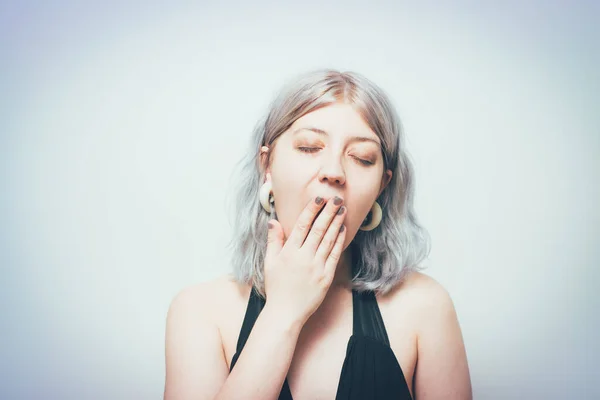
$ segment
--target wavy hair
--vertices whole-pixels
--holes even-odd
[[[266,250],[268,220],[277,218],[275,212],[267,213],[259,202],[259,191],[264,179],[259,153],[262,146],[274,148],[276,139],[287,130],[299,118],[320,108],[339,102],[351,104],[381,141],[385,172],[388,168],[393,172],[391,181],[378,198],[383,214],[381,224],[372,231],[358,231],[348,248],[353,252],[353,273],[352,286],[354,290],[386,293],[403,279],[409,272],[422,269],[421,262],[429,256],[431,239],[428,232],[419,224],[414,211],[413,202],[415,186],[412,162],[405,148],[403,131],[400,120],[388,96],[374,83],[358,73],[328,69],[319,69],[300,75],[283,87],[270,105],[267,113],[255,126],[246,156],[236,165],[235,179],[234,213],[233,236],[229,244],[234,278],[239,282],[250,283],[264,296],[264,283],[263,266]]]

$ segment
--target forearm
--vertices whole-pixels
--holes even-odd
[[[280,318],[282,314],[275,311],[267,304],[257,319],[245,345],[233,369],[215,398],[221,400],[242,398],[247,399],[277,399],[290,366],[302,324]]]

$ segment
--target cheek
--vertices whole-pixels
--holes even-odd
[[[310,172],[310,169],[305,166],[296,165],[292,160],[273,165],[271,175],[273,183],[273,187],[279,197],[288,199],[293,198],[298,198],[306,187],[312,176]]]
[[[289,236],[301,212],[305,209],[308,196],[306,189],[311,180],[310,170],[305,166],[300,167],[295,164],[293,160],[287,161],[283,163],[273,163],[271,175],[273,184],[273,192],[275,199],[275,206],[278,220],[281,224],[286,238]]]
[[[349,193],[348,200],[352,201],[348,206],[348,214],[346,218],[346,224],[358,227],[362,224],[365,218],[370,211],[374,203],[377,199],[377,196],[379,192],[379,186],[372,185],[373,179],[369,180],[365,179],[357,182],[353,187],[352,193]]]
[[[359,203],[354,203],[348,206],[348,211],[345,220],[344,224],[352,231],[358,230],[358,229],[362,224],[367,214],[371,207],[364,202]]]
[[[273,179],[276,179],[279,184],[287,182],[301,182],[311,176],[311,171],[313,171],[316,163],[311,163],[309,157],[303,157],[293,150],[291,149],[280,149],[271,167]]]

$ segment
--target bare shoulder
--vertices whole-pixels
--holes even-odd
[[[441,318],[455,313],[453,302],[447,290],[438,282],[433,278],[421,272],[411,272],[404,280],[389,292],[382,296],[382,301],[386,303],[386,307],[394,314],[401,313],[405,315],[410,315],[412,320],[418,326],[429,321],[433,318]]]
[[[170,306],[169,314],[176,313],[182,313],[207,318],[216,323],[218,319],[218,315],[222,315],[223,307],[229,308],[234,305],[249,294],[249,286],[239,283],[230,274],[226,274],[214,279],[194,284],[183,288],[173,299]],[[221,312],[216,313],[217,309]]]
[[[406,297],[410,298],[412,304],[416,306],[427,306],[433,304],[439,304],[439,302],[444,302],[451,301],[449,294],[443,286],[433,278],[423,273],[415,271],[407,275],[405,279],[382,297],[385,301],[394,303],[407,300]]]
[[[231,276],[223,276],[216,279],[188,286],[180,291],[173,299],[168,310],[165,340],[165,358],[166,364],[165,399],[186,398],[202,398],[213,398],[228,375],[228,358],[227,349],[231,348],[232,336],[232,329],[223,324],[223,320],[233,327],[240,318],[241,300],[245,290],[244,285],[237,283]]]
[[[404,291],[415,300],[415,305],[419,307],[432,307],[447,306],[452,303],[449,293],[440,283],[430,276],[420,272],[413,272],[408,275],[403,284]]]
[[[190,342],[201,337],[206,337],[206,332],[214,331],[215,346],[218,340],[227,361],[231,361],[242,324],[251,288],[251,285],[238,282],[229,274],[211,280],[191,285],[181,290],[173,299],[167,317],[167,333],[171,333],[170,337],[177,337],[184,334],[189,337]]]
[[[389,293],[390,309],[394,310],[391,320],[396,324],[396,320],[402,320],[402,323],[411,326],[415,339],[416,353],[414,373],[414,394],[421,399],[472,399],[472,393],[468,366],[462,334],[453,302],[448,292],[441,284],[431,277],[423,273],[413,272],[400,284]]]

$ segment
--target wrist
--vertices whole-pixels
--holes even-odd
[[[281,309],[275,305],[271,304],[267,301],[261,313],[265,319],[269,327],[273,329],[279,330],[287,334],[298,336],[305,322],[301,319],[293,316],[288,312]]]

